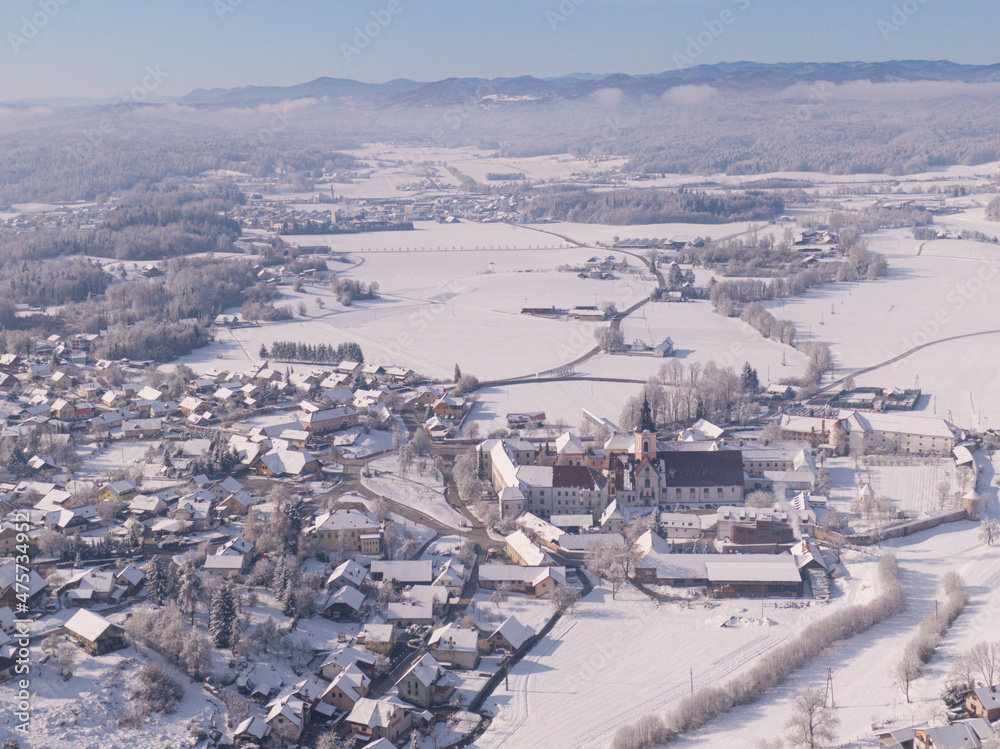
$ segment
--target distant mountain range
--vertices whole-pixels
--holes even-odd
[[[195,107],[251,107],[302,98],[326,98],[333,103],[411,106],[447,105],[472,99],[504,101],[543,101],[583,99],[603,89],[619,89],[624,97],[635,100],[660,95],[678,86],[709,85],[719,90],[750,93],[782,90],[796,84],[826,81],[837,84],[861,81],[880,83],[927,81],[975,83],[1000,82],[1000,64],[982,66],[957,64],[947,61],[890,61],[886,62],[788,63],[767,64],[742,62],[701,65],[655,74],[643,75],[577,73],[550,78],[526,76],[488,80],[479,78],[449,78],[432,82],[397,79],[382,83],[367,83],[346,79],[324,77],[293,86],[250,86],[226,89],[198,89],[173,101]],[[86,102],[75,100],[34,100],[17,102],[21,104],[80,105]]]
[[[545,79],[528,76],[487,80],[479,78],[449,78],[432,82],[423,82],[401,79],[375,84],[335,78],[320,78],[297,86],[198,90],[178,99],[179,103],[195,106],[251,106],[304,97],[327,98],[331,100],[417,106],[455,103],[475,97],[500,101],[574,99],[587,97],[602,89],[620,89],[626,98],[659,96],[670,89],[686,85],[710,85],[720,90],[749,92],[781,90],[795,84],[822,81],[840,84],[856,81],[879,83],[926,81],[977,83],[1000,81],[1000,64],[984,66],[963,65],[945,61],[892,61],[888,62],[792,63],[766,64],[743,62],[702,65],[650,75],[600,74],[578,73]]]

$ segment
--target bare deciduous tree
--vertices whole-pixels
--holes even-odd
[[[830,742],[836,739],[839,721],[835,713],[826,706],[826,691],[820,688],[807,688],[793,699],[793,712],[786,726],[788,737],[793,746],[815,749],[823,742]]]

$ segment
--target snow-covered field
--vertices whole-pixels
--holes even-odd
[[[837,377],[879,364],[926,343],[933,344],[895,363],[856,378],[857,384],[912,388],[917,386],[932,397],[921,401],[924,411],[951,419],[963,428],[1000,426],[1000,399],[995,394],[996,388],[987,386],[1000,367],[1000,334],[991,333],[951,343],[944,340],[956,336],[1000,330],[995,311],[1000,307],[1000,253],[995,245],[955,240],[928,243],[919,255],[921,243],[908,237],[904,229],[882,232],[872,238],[872,249],[886,254],[890,268],[888,277],[875,281],[830,284],[813,290],[802,296],[773,302],[769,305],[776,317],[795,321],[799,339],[815,339],[830,343]]]
[[[549,746],[606,747],[617,728],[651,712],[662,713],[666,707],[689,694],[692,675],[695,687],[722,682],[795,633],[802,625],[829,612],[830,606],[816,605],[792,609],[765,606],[764,615],[773,626],[720,627],[720,616],[760,616],[760,601],[738,601],[686,604],[657,604],[629,585],[621,587],[614,601],[610,589],[601,585],[575,605],[575,611],[562,618],[553,629],[510,673],[510,691],[500,684],[485,707],[498,713],[486,733],[473,745],[483,748]]]

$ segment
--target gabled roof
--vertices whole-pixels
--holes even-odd
[[[496,636],[500,636],[516,649],[520,648],[535,632],[532,628],[519,622],[514,616],[509,616],[504,622],[491,633],[490,637]]]
[[[435,658],[430,653],[426,653],[412,664],[408,670],[403,674],[398,683],[411,676],[424,686],[432,686],[442,674],[443,670],[441,666]]]
[[[367,698],[360,698],[346,720],[351,723],[368,726],[370,728],[389,728],[394,715],[404,707],[385,700],[378,700]]]
[[[349,586],[343,586],[329,596],[323,607],[324,611],[335,605],[341,604],[347,606],[353,610],[359,611],[364,602],[366,597],[364,593],[353,587]]]
[[[120,629],[119,627],[100,615],[86,609],[79,609],[66,623],[66,629],[91,642],[96,642],[104,634],[113,628]]]
[[[344,581],[349,583],[358,588],[363,583],[367,573],[365,568],[352,559],[349,559],[337,566],[327,579],[326,583],[328,586],[336,582]]]

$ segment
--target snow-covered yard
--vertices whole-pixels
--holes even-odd
[[[369,465],[374,471],[383,472],[369,476],[362,474],[362,482],[365,487],[380,495],[430,516],[444,524],[457,529],[468,522],[461,514],[448,504],[444,496],[445,488],[439,473],[429,464],[424,471],[420,469],[419,462],[415,462],[405,474],[400,473],[397,456],[392,455],[372,461]]]

